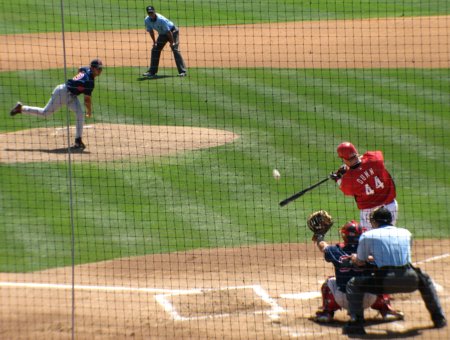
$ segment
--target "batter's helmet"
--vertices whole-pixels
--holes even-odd
[[[361,235],[364,231],[362,227],[361,227],[357,221],[351,220],[343,225],[340,230],[341,238],[342,236],[345,245],[350,244],[357,244]]]
[[[392,214],[386,207],[382,206],[381,206],[372,211],[370,215],[370,220],[372,220],[382,224],[391,224],[392,220]]]
[[[342,143],[338,145],[337,150],[338,156],[343,159],[348,160],[352,159],[353,158],[358,155],[358,151],[357,150],[353,144],[349,142],[342,142]]]

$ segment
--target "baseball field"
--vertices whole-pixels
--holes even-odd
[[[446,313],[450,313],[449,247],[450,161],[450,7],[447,1],[288,1],[195,1],[153,2],[156,9],[180,27],[180,49],[188,67],[188,77],[179,78],[169,47],[163,51],[157,80],[140,77],[149,67],[150,39],[143,26],[146,3],[139,1],[65,1],[10,0],[0,3],[0,157],[0,339],[244,339],[343,338],[341,328],[348,318],[344,310],[337,313],[335,322],[322,326],[308,319],[321,304],[320,285],[334,271],[313,244],[305,222],[311,212],[324,208],[334,217],[336,225],[327,236],[329,242],[339,242],[338,227],[350,219],[358,219],[359,213],[352,197],[345,197],[331,180],[282,209],[277,203],[290,195],[317,182],[341,166],[335,147],[344,140],[352,141],[360,151],[383,150],[387,168],[395,179],[400,210],[398,224],[407,228],[414,234],[413,261],[432,276]],[[56,85],[63,83],[94,58],[101,58],[105,66],[93,93],[93,118],[86,119],[83,138],[88,148],[82,153],[67,152],[75,131],[74,114],[64,108],[46,119],[26,115],[8,116],[16,101],[43,107]],[[394,295],[393,306],[405,312],[405,321],[384,323],[374,311],[367,311],[369,338],[449,338],[448,327],[436,331],[418,293]],[[281,179],[272,178],[272,170],[279,169]]]

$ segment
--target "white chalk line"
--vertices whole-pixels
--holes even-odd
[[[450,256],[450,253],[446,253],[441,255],[436,256],[420,261],[414,263],[414,265],[418,265],[421,264],[438,260],[445,258]]]
[[[199,289],[194,289],[187,292],[174,292],[155,295],[155,299],[174,320],[181,321],[200,320],[214,318],[222,318],[231,316],[231,313],[221,313],[190,317],[182,316],[168,299],[172,296],[182,295],[203,294],[214,291],[244,289],[252,289],[257,296],[263,301],[270,305],[271,309],[254,311],[253,314],[265,314],[272,320],[279,320],[279,313],[287,312],[282,307],[278,305],[275,299],[271,298],[267,292],[259,285],[248,285],[246,286],[234,286],[217,288]]]
[[[135,287],[115,286],[104,286],[82,285],[59,284],[43,283],[37,283],[15,282],[0,282],[0,287],[21,288],[49,289],[56,289],[67,290],[74,289],[79,290],[102,291],[114,291],[149,293],[157,293],[155,294],[172,292],[183,293],[189,292],[192,290],[176,290],[156,288]]]
[[[84,125],[83,128],[84,129],[94,128],[94,126],[92,125]],[[56,131],[67,130],[67,127],[61,127],[59,128],[55,128]],[[74,126],[70,126],[69,129],[76,129],[76,127]]]
[[[232,315],[227,313],[189,318],[181,316],[167,299],[167,296],[187,294],[198,294],[210,291],[215,291],[225,289],[246,289],[251,288],[260,298],[271,306],[270,310],[255,311],[254,314],[267,314],[269,318],[275,321],[279,319],[279,314],[289,312],[278,305],[275,299],[271,298],[267,292],[260,285],[242,286],[228,287],[205,289],[196,288],[190,289],[172,289],[137,287],[115,286],[72,285],[68,284],[62,284],[23,282],[0,282],[0,287],[19,288],[54,289],[71,290],[69,289],[99,291],[116,291],[146,293],[155,293],[155,299],[173,319],[183,321],[195,319],[198,320],[219,317],[227,317]],[[314,291],[310,292],[305,292],[280,294],[280,298],[291,299],[297,299],[304,300],[317,298],[321,296],[320,292]],[[299,332],[290,327],[283,326],[279,328],[288,333],[292,337],[299,337],[311,335],[319,335],[320,333],[309,331],[305,329],[303,332]],[[450,253],[446,253],[413,263],[417,265],[442,259],[450,256]],[[438,290],[443,290],[442,286],[438,285],[434,282]]]
[[[51,135],[56,136],[58,136],[59,135],[61,131],[66,131],[67,129],[67,127],[61,127],[59,128],[55,128],[55,132]],[[82,128],[85,129],[87,129],[96,128],[92,125],[86,125]],[[77,128],[74,126],[70,126],[69,128],[70,130],[74,130]]]
[[[311,292],[306,292],[294,293],[290,293],[280,294],[280,297],[286,299],[290,299],[307,300],[316,298],[321,297],[321,293],[317,291],[313,291]]]

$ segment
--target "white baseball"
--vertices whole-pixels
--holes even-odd
[[[272,174],[273,178],[277,180],[279,180],[281,176],[280,172],[276,169],[273,169]]]

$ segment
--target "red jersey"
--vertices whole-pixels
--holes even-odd
[[[395,184],[391,176],[384,166],[384,159],[381,151],[368,151],[361,158],[361,162],[357,168],[352,169],[348,169],[341,179],[340,188],[345,195],[354,196],[359,209],[369,209],[392,202],[396,197],[396,193]]]

